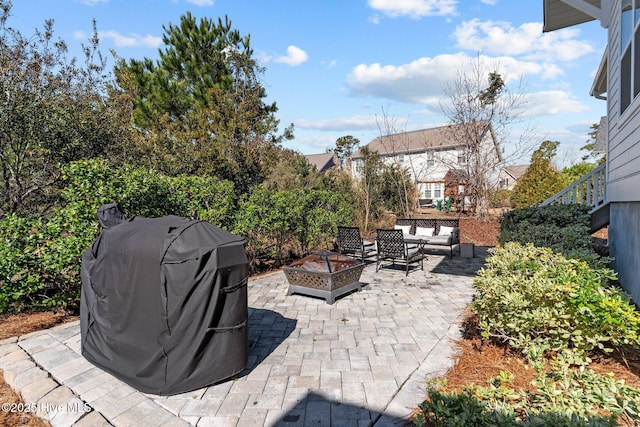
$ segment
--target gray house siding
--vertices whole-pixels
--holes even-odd
[[[610,216],[609,237],[610,253],[614,258],[613,267],[618,274],[618,278],[621,285],[631,296],[637,305],[640,301],[640,239],[638,235],[638,231],[640,222],[640,202],[617,202],[611,204]]]
[[[622,81],[622,48],[629,45],[621,39],[622,18],[622,0],[543,0],[545,20],[544,32],[572,26],[584,22],[590,18],[599,19],[603,27],[608,29],[607,38],[606,79],[600,73],[596,78],[593,89],[598,86],[597,94],[602,94],[603,81],[606,80],[607,119],[607,200],[610,205],[609,245],[614,268],[617,272],[621,286],[632,296],[636,304],[640,303],[640,95],[635,97],[625,110],[621,112],[622,101],[632,88],[633,74],[640,77],[640,70],[625,72],[631,81]],[[636,52],[640,52],[640,41],[634,45]],[[632,56],[629,61],[633,63],[637,63]],[[631,30],[631,40],[636,38]]]
[[[609,235],[610,255],[614,258],[613,267],[617,272],[621,286],[632,296],[636,304],[640,303],[640,218],[640,99],[636,98],[623,113],[620,112],[621,86],[620,75],[621,46],[620,27],[620,0],[612,2],[611,19],[608,34],[609,56],[607,70],[607,95],[608,133],[609,137],[607,155],[607,197],[610,203],[610,215]]]

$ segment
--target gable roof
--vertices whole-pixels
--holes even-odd
[[[318,172],[324,172],[329,169],[333,167],[337,166],[334,153],[324,153],[320,154],[304,155],[310,165],[314,166]]]
[[[382,136],[376,138],[369,143],[367,147],[370,151],[375,152],[383,156],[424,152],[431,149],[440,150],[451,148],[459,147],[464,145],[465,135],[472,133],[480,133],[482,139],[487,132],[491,132],[496,147],[496,151],[500,154],[490,121],[482,121],[475,123],[476,129],[469,129],[475,125],[467,124],[447,125],[433,128]],[[352,158],[358,158],[362,157],[360,150],[352,155]]]
[[[507,166],[503,169],[505,173],[509,174],[515,181],[519,180],[526,171],[528,169],[529,165],[515,165],[511,166]]]

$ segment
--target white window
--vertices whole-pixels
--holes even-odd
[[[405,159],[405,158],[404,154],[398,154],[397,158],[399,163],[403,163]]]
[[[433,198],[432,195],[432,184],[428,183],[426,184],[424,184],[424,198],[429,199]]]
[[[435,184],[433,194],[434,194],[433,198],[435,199],[439,199],[442,198],[442,184]]]
[[[467,163],[467,158],[465,152],[461,151],[462,152],[458,152],[457,159],[457,163],[460,165],[466,165]]]
[[[427,167],[433,167],[435,164],[434,152],[429,151],[425,153],[427,157],[426,164]]]
[[[640,92],[640,0],[623,0],[621,7],[621,62],[620,67],[621,71],[620,82],[620,103],[621,113],[624,112]]]
[[[354,163],[355,169],[358,174],[362,174],[364,172],[364,168],[363,161],[359,159],[354,159]]]

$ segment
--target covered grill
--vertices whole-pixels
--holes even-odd
[[[86,359],[142,392],[167,395],[189,391],[229,378],[244,369],[248,360],[247,301],[248,266],[243,239],[208,223],[175,216],[156,218],[135,217],[125,221],[115,204],[103,206],[97,213],[104,230],[82,258],[81,331],[82,354]]]

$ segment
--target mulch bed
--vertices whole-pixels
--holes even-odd
[[[35,313],[9,314],[0,315],[0,340],[33,332],[38,330],[45,329],[64,323],[78,319],[77,316],[69,313],[61,312],[56,313],[50,312],[39,312]],[[10,411],[0,410],[0,426],[11,426],[50,427],[50,423],[46,422],[32,413],[23,411]],[[2,370],[0,370],[0,403],[17,405],[24,403],[20,396],[14,392],[4,380]],[[19,410],[19,405],[14,408]]]

